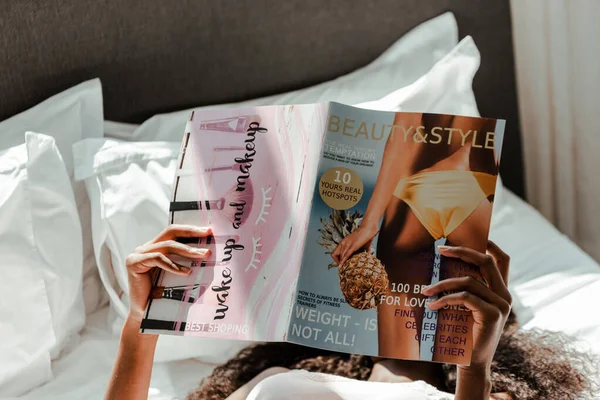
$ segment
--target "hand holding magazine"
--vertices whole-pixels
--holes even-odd
[[[473,314],[463,302],[447,302],[440,308],[439,293],[432,294],[426,288],[448,278],[469,276],[486,283],[479,268],[449,253],[447,246],[462,246],[485,254],[505,124],[502,120],[446,115],[365,110],[336,103],[200,111],[191,114],[183,139],[170,210],[170,223],[212,227],[212,237],[178,240],[189,245],[210,250],[210,256],[201,262],[170,255],[174,263],[193,268],[190,276],[158,273],[141,327],[142,332],[263,341],[284,341],[331,350],[376,356],[460,364],[470,364],[473,342]]]

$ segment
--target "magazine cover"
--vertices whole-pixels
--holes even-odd
[[[303,258],[288,335],[291,342],[339,351],[385,357],[466,364],[470,362],[472,327],[470,312],[459,307],[437,311],[427,310],[427,303],[434,300],[421,294],[422,288],[445,278],[469,275],[481,280],[478,270],[459,260],[442,258],[436,249],[442,245],[461,245],[485,252],[487,242],[498,169],[504,122],[490,119],[431,114],[375,112],[332,103],[330,107]]]
[[[258,107],[249,109],[209,110],[192,114],[185,132],[170,210],[171,222],[212,227],[214,237],[192,245],[211,249],[211,257],[196,267],[189,278],[159,273],[141,330],[148,332],[266,341],[285,341],[338,351],[385,357],[462,364],[470,364],[473,320],[470,311],[457,306],[434,311],[426,307],[434,298],[421,295],[422,288],[449,277],[472,276],[484,282],[476,268],[461,261],[440,256],[438,246],[466,246],[485,253],[489,229],[504,128],[503,120],[434,114],[375,111],[332,103],[316,105]],[[174,258],[179,263],[190,262]]]

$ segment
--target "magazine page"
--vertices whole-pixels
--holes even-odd
[[[284,340],[301,259],[316,170],[320,156],[327,110],[327,104],[196,111],[192,114],[186,128],[176,175],[169,223],[212,227],[212,236],[204,240],[179,240],[195,247],[211,249],[210,258],[200,263],[172,255],[168,255],[175,263],[192,267],[192,273],[188,278],[160,272],[155,282],[142,326],[142,332],[265,341]]]
[[[327,120],[326,134],[315,186],[304,254],[287,338],[290,342],[338,351],[384,357],[461,364],[470,364],[473,320],[469,311],[458,306],[433,312],[425,306],[434,299],[421,294],[422,288],[449,277],[470,276],[482,280],[478,269],[461,261],[440,256],[438,246],[466,246],[485,253],[490,222],[505,121],[491,119],[429,114],[373,111],[331,103]]]

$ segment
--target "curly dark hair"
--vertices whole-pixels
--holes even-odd
[[[505,327],[492,363],[492,375],[493,393],[507,392],[516,400],[536,400],[540,399],[563,400],[587,399],[592,398],[599,384],[595,379],[598,362],[593,355],[576,350],[572,339],[561,333],[538,330],[519,331],[515,315],[511,313]],[[285,343],[266,343],[248,346],[226,363],[214,369],[213,373],[202,380],[199,389],[189,395],[187,400],[211,400],[224,399],[261,372],[272,367],[280,367],[332,374],[354,379],[365,380],[369,378],[374,364],[371,357],[340,353]],[[457,369],[455,365],[443,364],[444,386],[438,389],[453,393],[456,388]]]

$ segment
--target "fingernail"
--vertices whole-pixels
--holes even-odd
[[[428,285],[430,286],[426,286],[422,288],[421,293],[423,293],[430,290],[432,286]]]
[[[188,267],[180,267],[180,270],[183,272],[188,274],[191,273],[192,269]]]
[[[438,250],[441,251],[447,251],[452,249],[452,247],[451,246],[441,245],[439,247],[438,245]]]
[[[195,230],[200,233],[206,233],[206,234],[210,233],[211,229],[212,228],[206,227],[196,227]]]
[[[208,249],[200,248],[190,248],[192,249],[191,251],[197,254],[203,255],[207,254],[209,250]]]

